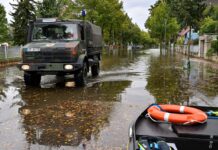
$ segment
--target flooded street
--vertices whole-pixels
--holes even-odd
[[[128,141],[128,129],[131,122],[150,104],[155,102],[181,104],[211,106],[218,106],[218,66],[198,59],[191,59],[191,71],[185,69],[184,65],[185,57],[178,54],[176,55],[164,53],[160,54],[158,49],[147,50],[134,52],[130,51],[118,51],[104,52],[101,64],[101,73],[99,77],[93,78],[89,75],[87,87],[76,87],[71,76],[60,78],[53,76],[46,76],[42,78],[41,87],[25,87],[23,79],[23,73],[15,67],[4,68],[0,69],[0,149],[5,150],[84,150],[115,150],[126,149]]]

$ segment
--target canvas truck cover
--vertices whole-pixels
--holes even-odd
[[[89,55],[91,53],[97,53],[98,51],[98,54],[101,50],[102,48],[102,29],[100,27],[93,24],[89,22],[87,22],[86,26],[87,46]]]

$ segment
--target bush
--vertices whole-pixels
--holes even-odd
[[[218,54],[218,40],[214,40],[216,41],[212,41],[211,45],[211,49],[212,48],[214,52]]]
[[[185,40],[185,38],[183,37],[179,37],[177,40],[177,44],[179,45],[183,45]]]
[[[215,52],[218,56],[218,37],[217,40],[213,41],[212,41],[211,45],[211,49],[208,50],[206,55],[209,57],[213,56],[213,55]]]
[[[214,52],[214,50],[212,48],[208,50],[206,54],[207,57],[209,57],[213,56]]]

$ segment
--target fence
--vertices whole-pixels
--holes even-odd
[[[188,45],[177,45],[176,47],[176,51],[184,54],[188,54]],[[199,46],[197,45],[191,45],[190,48],[190,54],[194,56],[199,54]]]
[[[20,49],[22,47],[17,46],[13,47],[8,47],[8,48],[5,46],[0,46],[0,60],[4,60],[16,58],[21,58],[21,54]]]

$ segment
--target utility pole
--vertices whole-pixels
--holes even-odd
[[[188,55],[187,68],[190,69],[190,50],[191,46],[190,48],[191,44],[192,36],[191,38],[192,34],[192,28],[190,25],[189,29],[190,28],[188,42]]]

